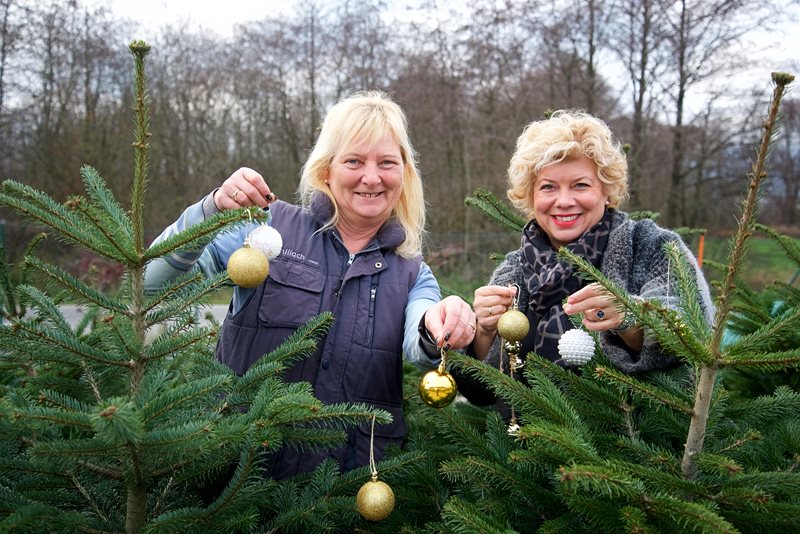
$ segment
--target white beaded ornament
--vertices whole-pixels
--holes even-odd
[[[276,257],[280,252],[282,248],[282,236],[277,230],[266,224],[261,224],[248,235],[248,240],[251,247],[260,251],[270,260]]]
[[[594,356],[595,342],[591,335],[585,331],[580,329],[571,329],[563,334],[558,341],[558,350],[561,357],[567,365],[579,366],[588,362]]]

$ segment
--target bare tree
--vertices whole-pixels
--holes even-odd
[[[728,66],[726,53],[741,36],[756,27],[765,28],[767,21],[774,18],[777,12],[771,3],[753,0],[680,0],[676,2],[662,2],[665,41],[669,55],[669,74],[663,82],[672,104],[672,152],[671,175],[666,209],[667,213],[666,223],[673,226],[685,225],[687,221],[687,191],[685,187],[688,169],[686,131],[688,110],[687,99],[690,91],[700,83],[719,73]]]
[[[16,51],[20,48],[22,37],[22,29],[24,21],[27,17],[26,8],[19,0],[0,0],[0,138],[6,148],[5,153],[0,159],[0,172],[4,176],[8,176],[12,169],[11,160],[11,150],[13,144],[9,134],[9,110],[6,103],[10,83],[14,83],[15,74],[11,72],[12,60]]]
[[[628,89],[631,96],[632,113],[630,131],[627,141],[630,147],[628,154],[630,182],[630,205],[635,209],[641,209],[648,204],[643,196],[644,189],[654,189],[652,183],[656,177],[649,163],[649,156],[654,144],[650,139],[648,133],[654,120],[652,102],[654,85],[660,74],[660,65],[664,64],[659,58],[662,37],[658,30],[661,26],[661,22],[658,18],[662,13],[658,6],[659,0],[621,0],[613,6],[613,16],[609,18],[611,39],[609,44],[621,61],[628,76]]]
[[[796,226],[800,220],[797,213],[800,208],[800,101],[796,99],[788,99],[783,101],[781,122],[782,130],[773,152],[773,159],[774,177],[771,181],[770,191],[774,204],[780,207],[780,220],[769,221],[774,224],[781,224],[789,226]]]

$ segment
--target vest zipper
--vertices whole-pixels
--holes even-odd
[[[369,315],[367,329],[367,345],[371,346],[373,339],[374,327],[375,305],[376,301],[377,285],[373,285],[370,290],[370,294]]]

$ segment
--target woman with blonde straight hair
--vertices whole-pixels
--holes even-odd
[[[338,206],[325,181],[326,174],[335,155],[358,140],[364,141],[369,145],[375,145],[388,131],[398,145],[403,163],[402,185],[398,202],[392,215],[405,230],[405,240],[397,250],[398,254],[409,257],[420,254],[425,224],[425,206],[422,183],[416,163],[416,154],[411,145],[407,130],[407,119],[402,109],[382,92],[373,91],[356,94],[337,105],[327,114],[318,139],[303,168],[298,193],[302,204],[308,206],[316,191],[321,191],[328,196],[334,205],[334,214],[324,227],[335,227],[339,219]]]
[[[356,93],[333,106],[325,117],[317,141],[302,171],[298,192],[300,206],[278,200],[261,174],[249,168],[240,168],[211,193],[189,208],[156,239],[156,243],[223,210],[255,206],[269,210],[270,225],[283,237],[279,253],[270,261],[268,278],[255,288],[236,287],[215,356],[241,376],[262,356],[270,352],[316,315],[330,311],[335,317],[327,336],[319,342],[316,352],[284,372],[285,381],[310,383],[322,403],[358,402],[373,405],[391,413],[394,421],[374,428],[376,460],[391,446],[402,446],[406,432],[403,410],[403,356],[421,368],[434,369],[440,362],[440,350],[464,348],[474,339],[476,317],[468,303],[455,296],[442,299],[437,281],[420,255],[425,221],[423,190],[403,110],[383,92]],[[209,275],[225,270],[232,253],[239,248],[254,225],[246,225],[235,231],[222,233],[202,250],[186,251],[151,263],[146,270],[146,285],[152,289],[195,269]],[[271,457],[268,472],[276,479],[311,470],[328,457],[336,460],[344,471],[369,464],[371,450],[369,426],[351,429],[343,446],[334,449],[308,451],[286,446]]]

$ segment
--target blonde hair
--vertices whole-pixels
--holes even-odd
[[[602,184],[604,193],[608,195],[608,207],[617,208],[628,198],[628,167],[626,157],[621,145],[614,137],[608,125],[601,120],[580,110],[560,110],[553,113],[550,118],[530,123],[519,137],[508,168],[509,187],[507,195],[512,204],[529,217],[533,218],[532,195],[533,187],[542,169],[549,165],[566,160],[584,156],[595,162],[597,175]]]
[[[375,144],[387,133],[399,144],[404,167],[400,197],[391,215],[405,230],[405,239],[396,251],[401,257],[413,257],[421,254],[425,222],[425,204],[422,184],[416,161],[416,154],[410,143],[406,116],[400,107],[385,93],[379,91],[357,92],[339,102],[330,109],[324,120],[316,143],[303,167],[297,193],[303,206],[309,206],[314,193],[319,191],[328,196],[334,207],[334,212],[330,220],[325,223],[324,228],[334,227],[339,221],[339,207],[324,181],[336,154],[360,142]]]

